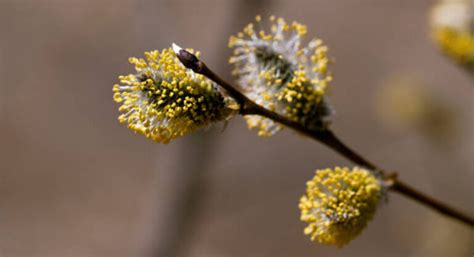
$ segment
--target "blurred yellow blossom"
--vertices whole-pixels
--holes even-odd
[[[474,70],[474,1],[470,0],[442,0],[436,4],[432,11],[431,18],[431,23],[433,32],[433,36],[438,45],[446,54],[457,62],[463,65],[469,69]]]

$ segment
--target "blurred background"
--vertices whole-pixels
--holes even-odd
[[[118,75],[133,72],[126,59],[131,56],[141,57],[144,51],[169,47],[172,42],[201,50],[205,61],[226,79],[231,80],[227,44],[228,37],[239,31],[258,14],[273,14],[308,25],[308,37],[320,37],[326,42],[336,62],[332,67],[335,79],[331,86],[331,100],[336,110],[332,128],[343,140],[386,169],[398,171],[401,178],[420,189],[469,213],[474,214],[474,138],[474,78],[441,54],[431,41],[428,15],[435,1],[387,0],[295,0],[291,1],[251,0],[136,0],[0,0],[0,257],[295,257],[324,256],[471,256],[474,252],[474,231],[458,222],[440,215],[393,192],[363,234],[342,249],[312,243],[303,233],[304,224],[299,221],[298,201],[315,169],[352,164],[323,146],[290,131],[284,131],[269,139],[259,138],[254,131],[248,131],[242,117],[235,118],[224,131],[222,124],[162,146],[135,134],[117,122],[118,106],[112,99],[112,87]]]

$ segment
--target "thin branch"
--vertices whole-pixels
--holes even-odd
[[[280,123],[322,143],[356,164],[378,172],[384,177],[386,182],[389,184],[391,189],[441,213],[456,219],[474,228],[474,218],[452,207],[409,186],[398,179],[396,175],[392,175],[379,168],[346,145],[330,130],[312,130],[302,125],[275,112],[269,110],[255,103],[239,91],[233,86],[226,82],[208,68],[204,62],[200,60],[194,55],[174,44],[173,48],[177,55],[178,59],[182,62],[184,66],[194,71],[207,77],[225,89],[229,95],[237,101],[240,105],[240,115],[259,115],[270,119]]]
[[[439,212],[446,215],[457,219],[473,227],[474,227],[474,218],[465,213],[459,210],[453,208],[434,198],[423,193],[399,180],[395,180],[391,188],[393,190],[410,198],[411,198],[420,203],[426,205],[435,209]]]

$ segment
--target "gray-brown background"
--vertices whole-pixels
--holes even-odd
[[[173,42],[201,50],[208,64],[229,80],[227,38],[238,31],[258,13],[273,14],[309,25],[309,36],[323,37],[336,61],[332,68],[336,77],[331,86],[331,100],[337,111],[333,124],[334,130],[351,145],[387,169],[399,171],[401,177],[423,190],[470,213],[474,214],[473,127],[473,78],[439,54],[430,41],[427,17],[433,1],[390,0],[332,0],[256,1],[180,0],[176,1],[86,0],[0,0],[0,257],[112,257],[185,256],[208,257],[221,256],[246,257],[373,256],[471,256],[474,252],[473,230],[393,193],[362,235],[343,249],[312,244],[303,234],[296,204],[315,168],[351,164],[323,146],[288,131],[280,133],[271,139],[260,138],[246,128],[242,118],[235,118],[222,133],[221,126],[163,145],[156,144],[132,133],[117,122],[117,106],[112,100],[111,88],[118,76],[132,71],[126,58],[141,55],[143,51],[167,47]],[[436,123],[425,126],[398,126],[384,121],[384,111],[377,99],[385,87],[401,77],[412,78],[449,111],[441,121],[451,123],[448,130],[428,137],[430,127],[438,127]]]

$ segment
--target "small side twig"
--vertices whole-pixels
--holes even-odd
[[[243,94],[233,86],[222,79],[213,72],[203,61],[199,60],[196,56],[174,44],[173,48],[177,55],[178,59],[182,62],[184,66],[194,71],[207,77],[225,89],[229,95],[237,101],[240,105],[240,115],[259,115],[270,119],[280,123],[297,131],[327,146],[339,154],[350,160],[356,164],[378,172],[384,177],[388,185],[390,185],[390,189],[416,201],[441,213],[456,219],[474,228],[474,218],[444,203],[413,188],[400,180],[395,176],[389,174],[372,163],[353,150],[345,144],[330,130],[312,130],[302,125],[275,112],[269,110],[257,104]]]

